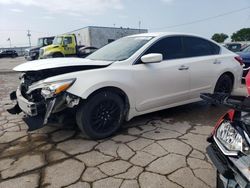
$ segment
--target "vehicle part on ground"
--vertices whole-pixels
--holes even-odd
[[[217,170],[217,188],[245,188],[250,187],[250,172],[249,170],[250,162],[250,96],[231,96],[228,94],[221,93],[211,94],[205,93],[201,94],[201,98],[205,100],[231,108],[226,114],[221,117],[215,126],[211,134],[207,139],[210,144],[207,148],[207,152],[209,157],[215,166]],[[248,74],[246,78],[247,78],[247,89],[250,85],[250,74]],[[248,89],[248,95],[250,92]]]

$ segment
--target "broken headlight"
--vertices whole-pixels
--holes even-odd
[[[61,80],[53,82],[41,82],[41,81],[36,83],[29,87],[28,94],[37,89],[41,89],[41,95],[45,98],[49,98],[53,97],[58,94],[59,94],[64,91],[65,91],[74,83],[76,79],[75,78],[73,79]]]
[[[230,155],[235,156],[233,155],[238,155],[238,152],[247,153],[248,153],[249,149],[249,148],[245,140],[236,129],[232,126],[230,121],[223,121],[216,131],[214,138],[217,144],[222,151],[225,155]]]

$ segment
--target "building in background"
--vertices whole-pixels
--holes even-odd
[[[119,27],[121,28],[114,27],[110,27],[92,26],[89,26],[72,31],[63,34],[74,34],[76,37],[78,46],[89,46],[93,47],[100,48],[113,41],[123,37],[125,36],[142,33],[146,33],[149,31],[146,29],[139,29],[127,28]],[[0,48],[0,50],[7,50],[9,49],[16,50],[19,56],[23,56],[25,52],[26,49],[31,48],[28,46],[24,46],[26,47],[20,47],[4,48]]]
[[[86,46],[92,46],[98,48],[99,48],[113,41],[123,37],[125,36],[142,33],[146,33],[149,31],[146,29],[141,29],[125,28],[119,27],[121,28],[111,27],[110,27],[90,26],[82,28],[70,32],[64,33],[67,34],[75,34],[79,46],[83,45]]]

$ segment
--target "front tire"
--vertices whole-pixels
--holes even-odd
[[[64,57],[63,54],[59,53],[56,53],[52,55],[53,58]]]
[[[90,97],[87,101],[83,103],[77,111],[76,118],[77,124],[81,131],[89,137],[93,139],[100,139],[108,137],[112,135],[119,129],[124,118],[124,103],[121,97],[115,93],[108,91],[102,91]]]
[[[230,76],[226,74],[223,74],[218,80],[215,87],[214,92],[215,93],[220,93],[231,94],[233,87],[233,82]]]

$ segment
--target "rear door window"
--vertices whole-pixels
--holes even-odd
[[[209,41],[198,37],[193,37],[185,36],[183,37],[183,41],[185,52],[185,56],[188,57],[194,57],[211,55],[215,55],[220,53],[220,47],[213,43]]]
[[[180,36],[177,36],[173,37],[169,37],[162,39],[158,41],[154,44],[146,51],[144,55],[151,53],[161,53],[163,56],[163,60],[174,59],[180,58],[184,57],[184,53],[182,44],[182,40]]]

